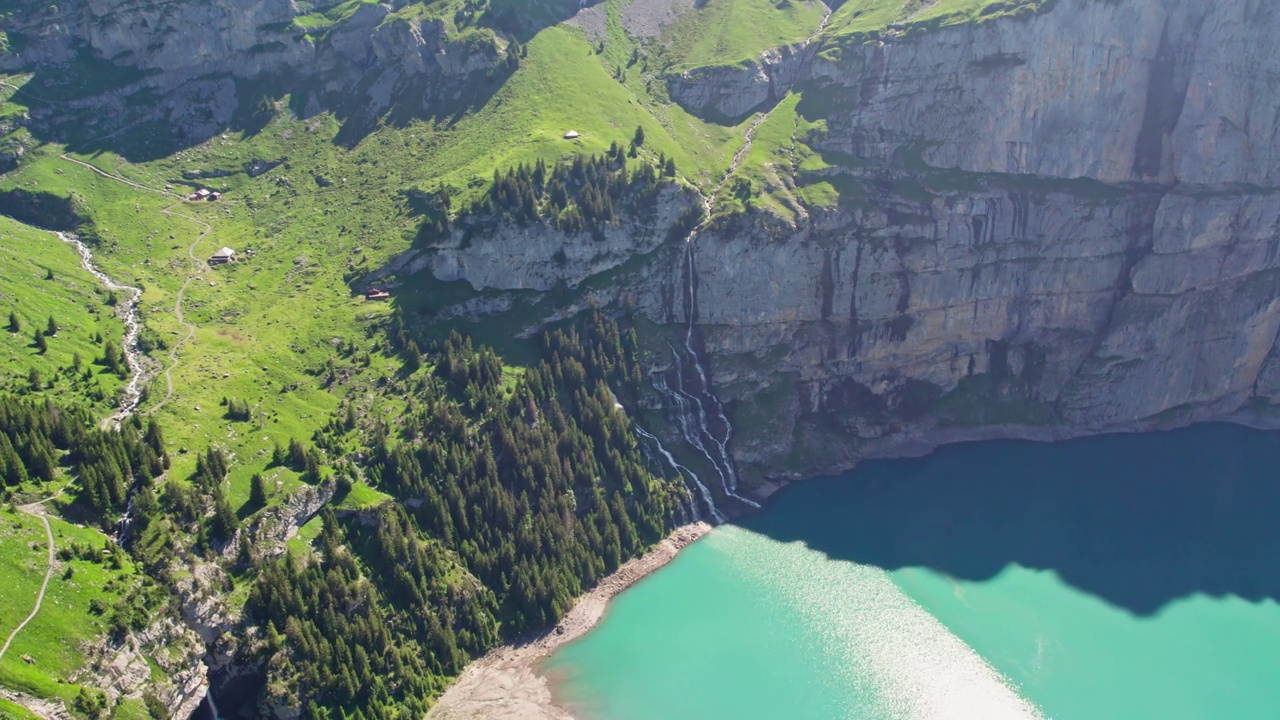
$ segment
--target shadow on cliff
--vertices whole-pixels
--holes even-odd
[[[29,68],[31,75],[17,95],[32,111],[23,123],[37,141],[63,144],[80,154],[114,153],[132,162],[153,161],[196,146],[227,132],[249,138],[261,132],[288,102],[288,112],[300,119],[331,112],[342,124],[334,144],[351,148],[382,126],[403,127],[418,120],[446,126],[487,105],[516,69],[518,58],[496,56],[492,67],[447,82],[435,75],[404,78],[375,93],[380,74],[395,73],[396,62],[373,65],[371,60],[351,78],[301,77],[294,71],[277,69],[246,80],[230,71],[237,59],[229,56],[227,74],[165,78],[166,70],[146,70],[114,64],[97,56],[80,40],[66,63]],[[598,4],[604,0],[491,0],[488,13],[474,20],[475,25],[523,44],[545,29],[568,20],[586,6]]]
[[[25,98],[34,110],[27,129],[40,141],[60,143],[80,154],[114,153],[133,163],[154,161],[202,144],[216,136],[230,133],[247,140],[259,134],[284,111],[301,120],[331,112],[340,125],[334,144],[351,149],[382,126],[403,127],[420,120],[446,126],[486,105],[511,75],[512,69],[501,65],[491,74],[475,78],[446,98],[432,98],[430,79],[399,83],[388,105],[373,104],[365,93],[364,83],[340,92],[324,92],[315,81],[277,76],[252,80],[199,78],[182,84],[168,97],[160,98],[155,91],[143,85],[128,89],[125,102],[105,124],[96,109],[45,99],[39,93],[46,83],[39,72],[33,77]]]
[[[786,490],[775,499],[775,510],[744,521],[743,526],[783,541],[799,541],[834,558],[886,568],[923,567],[965,580],[988,580],[1010,565],[1054,571],[1067,583],[1137,615],[1152,615],[1173,600],[1195,594],[1234,595],[1253,602],[1280,598],[1280,450],[1280,435],[1221,424],[1165,433],[1099,437],[1058,444],[1006,442],[950,446],[922,459],[869,462],[846,476],[814,480]]]

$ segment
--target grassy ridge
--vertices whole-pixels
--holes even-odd
[[[851,40],[858,41],[874,39],[888,29],[905,30],[939,27],[1031,14],[1048,8],[1053,0],[942,0],[926,5],[917,0],[848,0],[833,12],[827,35],[832,40]]]

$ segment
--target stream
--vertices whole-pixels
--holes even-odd
[[[134,413],[140,404],[147,373],[141,361],[141,353],[138,347],[138,340],[141,330],[141,321],[138,307],[142,292],[140,288],[115,282],[94,264],[92,252],[83,241],[69,233],[55,232],[59,239],[75,247],[81,259],[81,266],[96,278],[110,291],[123,294],[126,298],[115,306],[115,312],[123,320],[126,330],[122,346],[124,356],[130,375],[123,391],[118,410],[102,422],[103,426],[118,429],[123,421]]]

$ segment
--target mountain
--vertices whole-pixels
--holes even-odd
[[[942,443],[993,437],[1055,438],[1223,419],[1271,427],[1280,397],[1280,213],[1274,84],[1280,16],[1261,0],[939,0],[935,2],[775,0],[443,0],[372,2],[77,0],[56,5],[13,0],[0,5],[3,93],[0,211],[20,221],[91,240],[106,274],[141,288],[148,389],[141,406],[165,427],[176,481],[212,494],[167,521],[195,533],[225,495],[250,550],[214,541],[192,550],[236,588],[199,612],[218,686],[251,693],[279,715],[377,703],[419,709],[468,661],[501,640],[554,623],[572,597],[683,521],[748,512],[785,482],[848,468],[866,458],[920,454]],[[373,587],[374,626],[340,630],[355,650],[324,649],[325,611],[288,598],[323,581],[305,568],[336,572],[335,597]],[[380,668],[427,678],[418,686],[358,690],[344,673],[412,647],[428,658],[424,666]],[[518,512],[540,519],[518,542],[540,559],[523,567],[501,540]],[[202,261],[226,245],[246,260],[213,269]],[[419,569],[409,581],[384,572],[388,554]],[[228,459],[217,478],[196,461],[211,447]],[[217,203],[182,199],[200,187],[222,191]],[[571,452],[595,474],[570,471],[556,456]],[[425,602],[435,622],[404,622]],[[278,636],[317,646],[291,655]],[[365,300],[371,288],[390,291],[388,303]]]

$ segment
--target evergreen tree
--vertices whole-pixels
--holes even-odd
[[[45,354],[48,350],[48,344],[46,335],[37,329],[34,333],[33,338],[34,345],[40,354]]]
[[[214,515],[211,521],[210,530],[213,537],[220,541],[225,541],[231,538],[239,526],[239,521],[229,501],[219,485],[218,490],[215,494],[214,503]]]
[[[253,507],[262,507],[266,505],[268,498],[266,483],[265,478],[259,473],[255,473],[251,479],[251,483],[249,503]]]
[[[21,332],[21,323],[15,311],[11,311],[8,320],[8,331],[15,334]]]
[[[51,315],[48,320],[47,327],[45,333],[49,337],[55,336],[58,332],[58,325],[54,317]]]
[[[115,345],[108,340],[103,341],[103,348],[104,354],[100,362],[112,372],[118,372],[121,365],[120,351]]]

